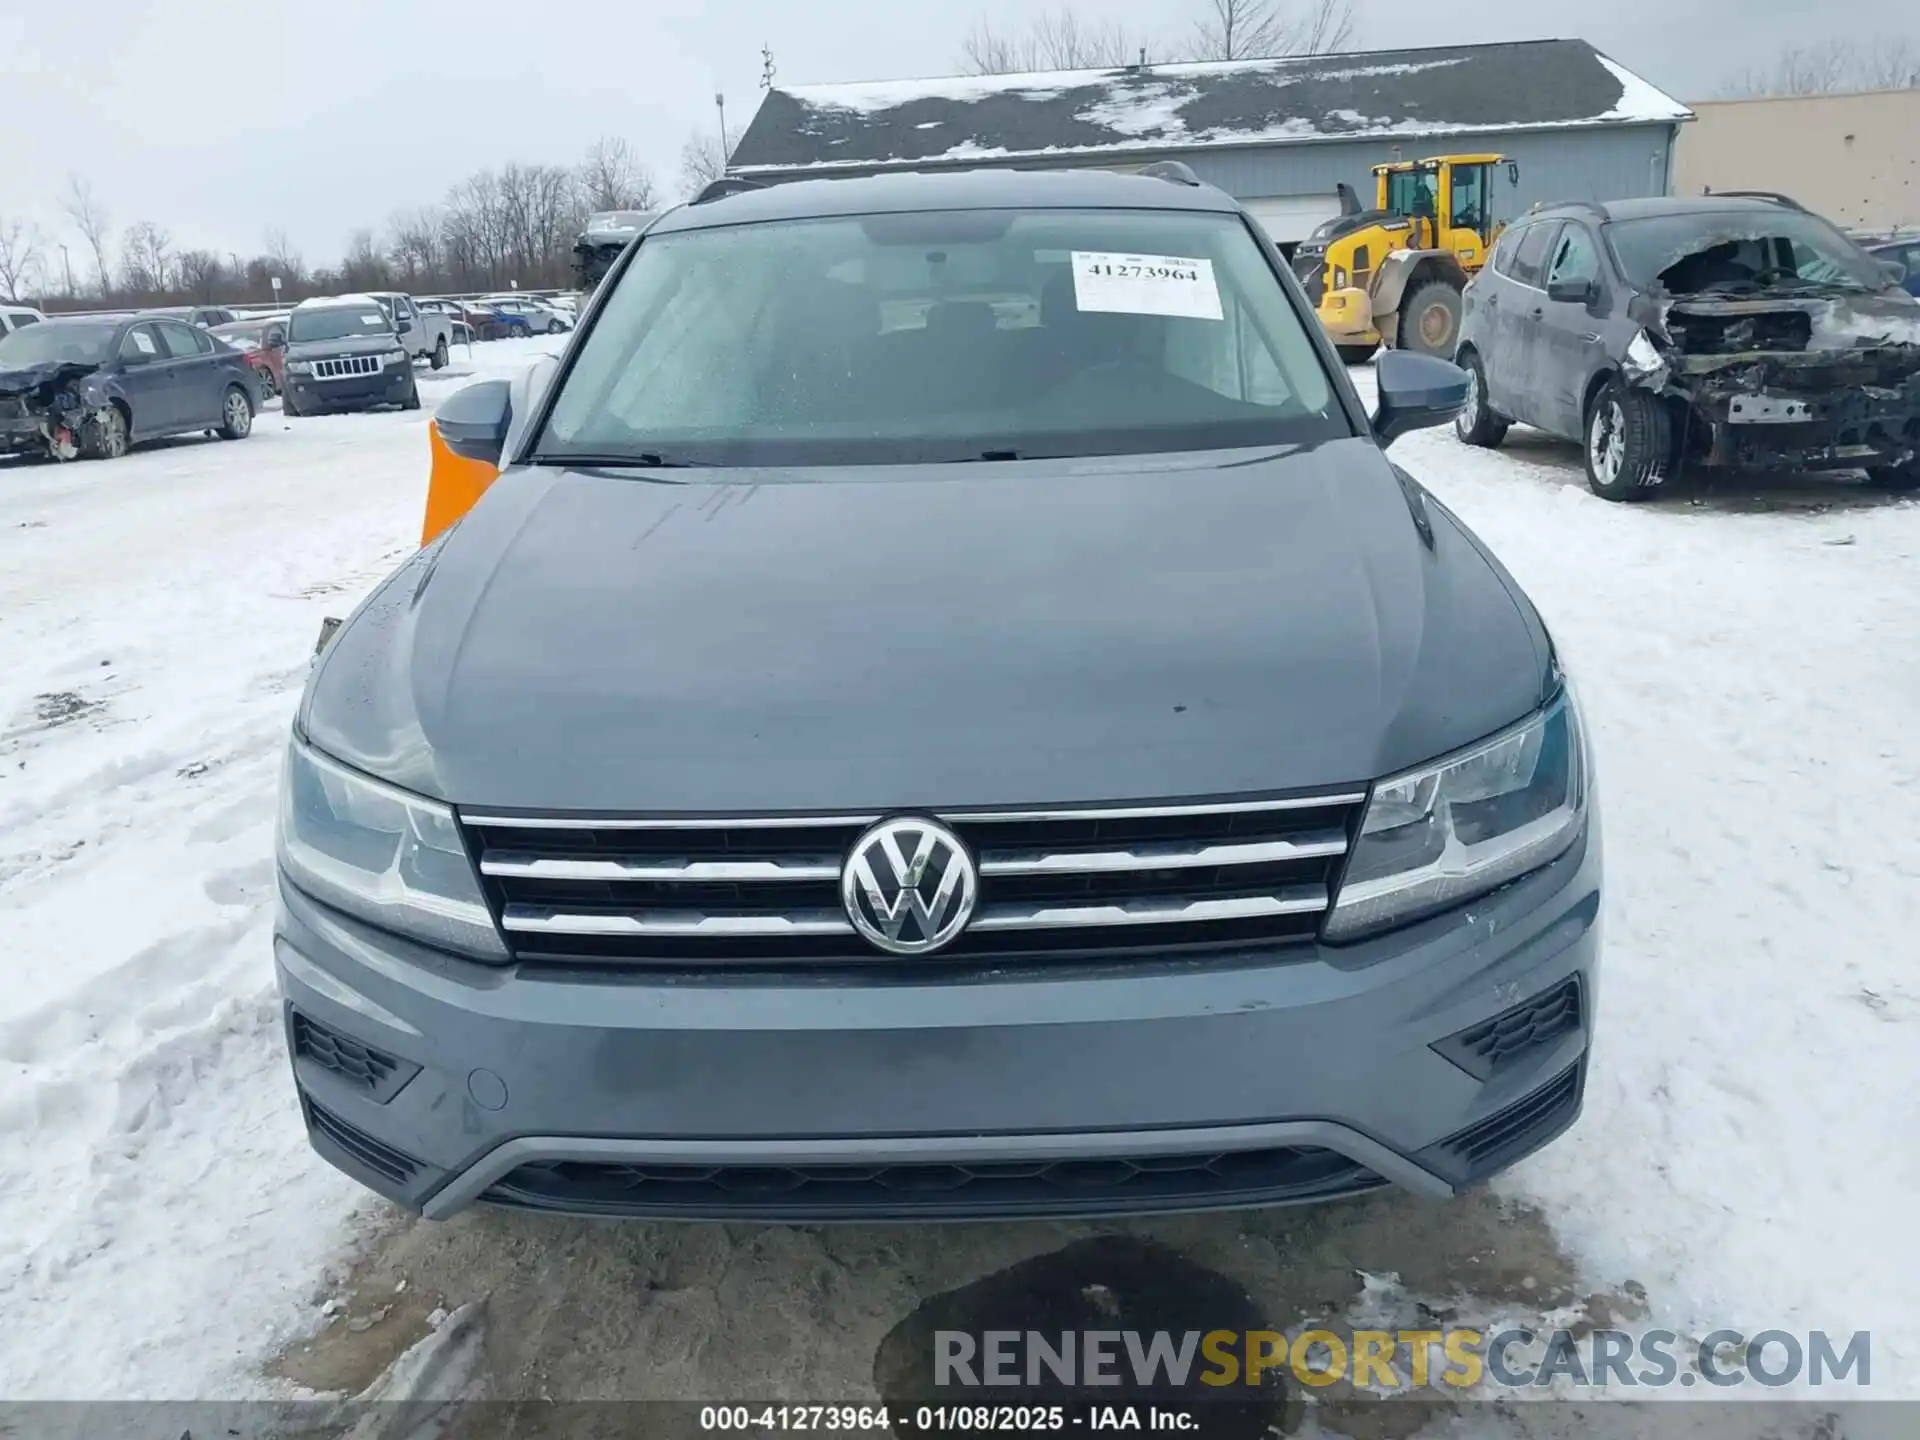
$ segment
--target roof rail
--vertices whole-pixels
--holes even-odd
[[[743,191],[765,188],[764,182],[738,176],[723,176],[711,182],[698,193],[689,203],[695,205],[701,204]]]
[[[1720,198],[1746,198],[1764,200],[1804,213],[1808,213],[1805,206],[1788,196],[1776,192],[1757,190],[1730,190],[1714,191],[1709,188],[1703,193]]]
[[[1189,166],[1177,160],[1165,160],[1151,163],[1141,168],[1137,173],[1143,176],[1162,179],[1177,184],[1198,187],[1203,183]]]

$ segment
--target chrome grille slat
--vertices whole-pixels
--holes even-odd
[[[510,932],[579,935],[731,936],[850,935],[854,930],[843,914],[822,911],[787,914],[752,914],[714,915],[695,912],[643,911],[612,913],[567,913],[543,907],[508,905],[502,917],[502,926]]]
[[[548,856],[530,852],[490,852],[482,858],[482,874],[557,880],[655,881],[685,883],[735,881],[838,881],[840,857],[725,861],[682,858],[647,860],[566,855]]]
[[[978,857],[982,876],[1090,873],[1189,868],[1217,865],[1252,865],[1295,859],[1344,855],[1348,845],[1344,829],[1330,828],[1303,838],[1233,844],[1194,846],[1181,849],[1134,848],[1116,851],[1027,853],[1012,851],[987,851]]]
[[[1081,907],[1035,907],[987,906],[977,911],[970,928],[985,931],[1030,929],[1154,925],[1252,919],[1268,916],[1317,913],[1328,908],[1327,891],[1317,887],[1297,887],[1280,893],[1229,897],[1160,904],[1145,903]]]
[[[1198,946],[1269,946],[1311,939],[1326,909],[1365,791],[1345,790],[1323,794],[976,811],[930,809],[979,861],[979,905],[964,933],[930,957],[885,955],[850,923],[841,904],[841,868],[858,837],[881,816],[862,812],[757,816],[513,815],[484,810],[462,815],[489,897],[517,958],[526,961],[703,965],[847,963],[920,964],[941,960],[1147,955]]]

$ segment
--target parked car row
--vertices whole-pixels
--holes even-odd
[[[1920,304],[1908,290],[1920,241],[1889,242],[1870,252],[1830,223],[1783,196],[1720,195],[1559,204],[1536,209],[1504,229],[1487,264],[1467,287],[1456,359],[1470,378],[1467,402],[1456,419],[1457,433],[1469,445],[1497,446],[1515,421],[1582,444],[1590,488],[1607,500],[1647,499],[1684,470],[1865,471],[1871,483],[1901,492],[1920,488]]]

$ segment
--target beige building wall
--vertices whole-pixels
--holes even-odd
[[[1672,188],[1677,196],[1736,189],[1767,190],[1787,194],[1843,228],[1880,229],[1920,225],[1920,90],[1691,103],[1697,119],[1679,128]]]

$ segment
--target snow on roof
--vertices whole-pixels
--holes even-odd
[[[357,306],[378,305],[378,301],[373,295],[360,293],[349,293],[344,295],[312,297],[298,302],[293,308],[297,310]]]
[[[1682,121],[1692,118],[1685,106],[1580,40],[1550,40],[1275,59],[810,86],[769,91],[730,159],[733,172],[889,166],[975,159],[1202,148],[1212,146]]]

